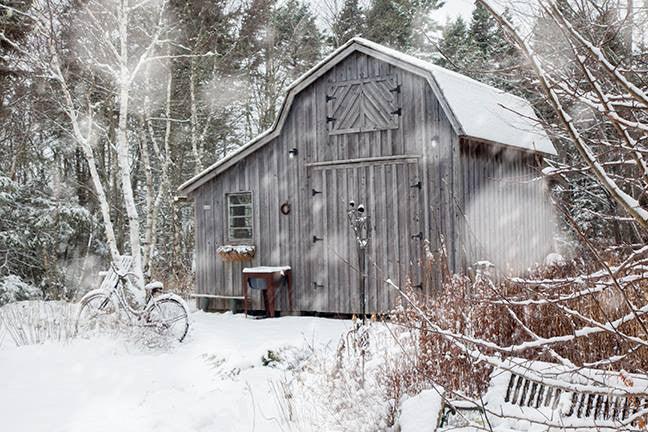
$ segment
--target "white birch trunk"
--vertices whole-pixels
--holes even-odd
[[[190,78],[189,82],[190,92],[190,104],[191,116],[190,129],[192,152],[194,160],[194,171],[196,175],[202,171],[202,156],[200,153],[198,145],[198,136],[197,127],[198,119],[197,110],[195,74],[195,59],[190,59]]]
[[[153,249],[152,239],[153,221],[156,217],[154,205],[155,201],[155,197],[154,184],[150,156],[145,134],[142,132],[141,148],[142,162],[143,160],[146,185],[146,193],[145,197],[146,213],[146,217],[144,237],[143,248],[142,266],[144,270],[150,270],[151,263],[150,258],[152,254],[151,250]]]
[[[137,280],[136,285],[143,290],[144,280],[142,266],[142,258],[139,217],[135,202],[130,173],[131,164],[130,163],[128,138],[127,134],[128,122],[129,94],[131,83],[131,75],[129,69],[128,25],[129,15],[129,8],[127,0],[120,0],[118,15],[120,42],[120,49],[119,80],[118,84],[119,92],[118,100],[119,108],[118,127],[116,133],[117,158],[124,202],[129,224],[129,237],[130,249],[133,260],[133,266],[132,271],[135,275]]]
[[[100,211],[104,225],[104,231],[111,257],[114,262],[119,262],[120,254],[118,248],[112,220],[110,214],[110,208],[102,182],[98,172],[93,150],[90,139],[92,132],[92,124],[88,124],[88,137],[83,134],[76,109],[64,75],[61,70],[58,55],[54,49],[50,46],[50,51],[52,55],[53,72],[60,84],[63,94],[63,106],[72,127],[73,134],[88,164],[91,178],[99,205]]]
[[[159,210],[162,200],[170,189],[169,168],[170,170],[170,158],[171,114],[171,102],[172,76],[170,73],[166,87],[166,95],[165,116],[166,120],[164,140],[164,152],[160,149],[150,117],[150,113],[148,99],[145,104],[148,117],[147,122],[147,127],[150,139],[161,168],[161,180],[154,200],[153,196],[152,177],[151,180],[151,187],[147,188],[149,192],[147,195],[147,225],[145,238],[146,242],[145,247],[144,262],[151,265],[154,253],[157,247],[157,225],[159,217]]]

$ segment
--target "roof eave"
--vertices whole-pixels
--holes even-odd
[[[486,144],[500,146],[512,150],[524,153],[535,154],[540,154],[544,156],[556,156],[557,152],[554,148],[553,152],[549,152],[535,148],[527,148],[505,143],[490,140],[478,137],[463,134],[458,137],[461,139],[466,139],[477,142]]]

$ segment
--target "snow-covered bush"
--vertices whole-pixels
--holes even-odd
[[[75,334],[75,328],[77,305],[59,301],[22,301],[8,304],[0,307],[0,345],[4,339],[17,346],[37,344],[49,341],[63,341],[71,339]]]
[[[358,326],[342,339],[337,349],[328,348],[314,353],[285,389],[285,399],[293,402],[288,411],[291,416],[290,420],[296,430],[311,431],[344,431],[348,430],[367,431],[381,430],[385,428],[384,420],[387,410],[383,396],[378,386],[376,370],[371,367],[373,351],[368,340],[368,330]]]
[[[352,328],[340,341],[336,348],[314,349],[311,354],[293,373],[292,378],[277,388],[279,411],[283,413],[287,429],[302,432],[312,431],[341,432],[350,430],[367,432],[393,430],[401,401],[392,397],[395,393],[390,387],[393,383],[384,377],[393,374],[393,368],[400,369],[403,362],[416,357],[409,350],[416,346],[405,341],[411,336],[409,331],[383,322],[372,321],[363,326],[358,320]],[[398,338],[402,344],[393,339]]]
[[[0,278],[0,306],[13,302],[36,299],[42,296],[41,290],[25,282],[17,275],[10,275]]]

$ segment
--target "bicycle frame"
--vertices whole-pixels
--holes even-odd
[[[142,307],[137,309],[131,306],[127,299],[124,287],[128,282],[127,276],[136,274],[132,273],[128,273],[120,274],[114,266],[112,266],[118,278],[116,284],[111,289],[107,299],[109,299],[114,296],[117,300],[119,307],[127,313],[129,320],[140,319],[145,315],[149,305],[153,299],[153,296],[148,294]]]

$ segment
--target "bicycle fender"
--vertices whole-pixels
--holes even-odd
[[[154,297],[149,303],[147,307],[147,309],[152,306],[155,302],[165,299],[175,300],[175,301],[179,302],[182,306],[187,312],[188,314],[188,308],[186,303],[183,298],[173,293],[166,293]]]

